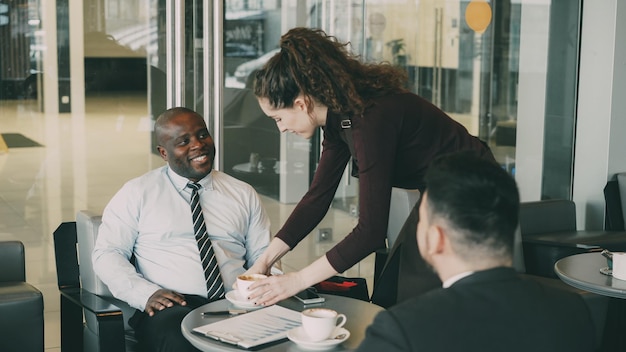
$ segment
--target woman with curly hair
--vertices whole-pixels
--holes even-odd
[[[274,120],[280,132],[291,132],[310,139],[319,127],[324,131],[321,158],[309,189],[267,249],[248,272],[268,273],[272,265],[293,248],[316,227],[328,211],[348,161],[353,158],[353,175],[359,178],[359,217],[357,226],[339,243],[324,255],[302,270],[278,276],[271,276],[252,285],[250,289],[261,288],[250,294],[250,298],[258,304],[269,305],[291,296],[304,289],[348,269],[373,252],[385,246],[392,187],[423,190],[423,177],[430,162],[439,155],[464,150],[472,150],[493,161],[493,156],[487,146],[437,107],[406,89],[407,75],[403,70],[386,63],[364,63],[347,50],[348,43],[343,43],[319,29],[293,28],[281,37],[280,50],[256,74],[254,92],[264,113]],[[417,253],[417,246],[411,249]]]

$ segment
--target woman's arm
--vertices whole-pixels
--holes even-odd
[[[259,273],[269,275],[271,270],[271,267],[287,253],[291,248],[284,242],[280,239],[275,237],[270,243],[266,250],[262,253],[252,266],[246,271],[246,274]]]

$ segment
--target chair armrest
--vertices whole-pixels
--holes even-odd
[[[61,344],[63,352],[70,351],[82,351],[83,347],[83,331],[84,327],[83,318],[83,309],[87,312],[91,312],[97,321],[95,332],[99,338],[99,351],[125,351],[125,337],[124,324],[122,310],[104,298],[82,289],[78,288],[68,288],[66,289],[60,289],[61,295]]]
[[[107,299],[82,289],[72,288],[70,289],[60,289],[61,295],[62,295],[69,299],[72,303],[97,315],[98,316],[122,316],[122,310]]]

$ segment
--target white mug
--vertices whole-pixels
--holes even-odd
[[[240,299],[244,300],[248,300],[248,297],[251,291],[248,290],[249,286],[253,284],[254,282],[268,277],[262,274],[248,274],[246,275],[239,275],[237,278],[237,287]]]
[[[324,340],[330,337],[335,330],[341,327],[345,324],[347,319],[344,314],[340,314],[333,310],[325,308],[312,308],[302,311],[301,316],[303,328],[310,341],[315,342]]]
[[[613,252],[612,261],[612,277],[622,280],[626,280],[626,253],[622,252]]]

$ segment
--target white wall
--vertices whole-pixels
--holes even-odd
[[[602,229],[604,220],[604,205],[603,188],[608,180],[617,172],[626,170],[626,94],[626,17],[626,3],[622,0],[604,0],[600,1],[585,1],[583,5],[580,70],[575,150],[574,181],[573,199],[577,206],[578,229]]]

